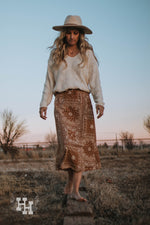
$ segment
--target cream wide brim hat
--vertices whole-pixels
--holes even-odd
[[[81,16],[76,16],[71,15],[67,16],[65,20],[64,25],[57,26],[53,26],[52,28],[57,31],[61,31],[65,30],[65,29],[70,27],[72,28],[76,28],[84,31],[85,34],[92,34],[92,31],[87,27],[82,25],[82,21],[80,17]]]

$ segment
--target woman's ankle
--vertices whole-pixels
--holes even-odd
[[[72,194],[77,196],[81,196],[80,195],[79,191],[76,191],[72,190]]]
[[[64,189],[65,194],[71,194],[72,193],[73,185],[71,183],[67,183]]]

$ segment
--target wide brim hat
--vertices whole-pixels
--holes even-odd
[[[91,29],[83,25],[82,26],[82,21],[80,17],[81,16],[76,16],[71,15],[67,16],[64,22],[64,25],[54,26],[52,28],[57,31],[62,31],[66,29],[67,28],[76,28],[83,31],[86,34],[92,34],[92,33]]]

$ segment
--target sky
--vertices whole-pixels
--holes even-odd
[[[46,121],[39,118],[39,106],[41,99],[46,74],[48,58],[50,53],[48,47],[52,45],[59,32],[53,30],[51,26],[58,25],[63,25],[66,15],[78,15],[82,18],[83,25],[87,26],[93,31],[93,35],[87,35],[88,40],[92,44],[95,53],[99,61],[99,70],[105,105],[104,115],[98,120],[96,117],[94,101],[91,97],[95,117],[97,140],[119,137],[121,131],[127,131],[134,134],[134,138],[150,138],[149,134],[144,128],[143,121],[150,113],[150,11],[150,0],[75,0],[77,1],[69,0],[21,0],[8,0],[0,1],[0,113],[5,109],[11,110],[18,117],[20,121],[25,119],[28,127],[28,132],[21,140],[26,142],[45,141],[45,135],[50,132],[56,132],[54,116],[54,97],[48,108],[48,117]]]

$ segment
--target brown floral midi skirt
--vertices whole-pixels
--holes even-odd
[[[54,113],[56,125],[57,134],[58,142],[58,148],[56,156],[56,170],[66,170],[70,168],[76,172],[83,171],[92,170],[101,168],[100,158],[98,150],[96,144],[96,135],[94,118],[92,106],[90,98],[89,93],[76,89],[71,89],[64,92],[59,93],[55,94]]]

